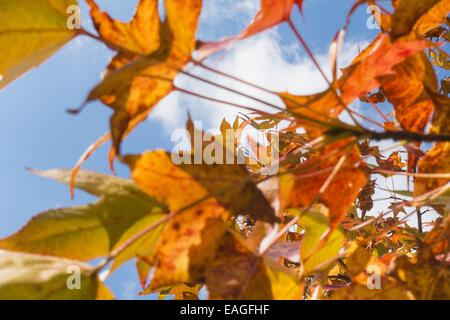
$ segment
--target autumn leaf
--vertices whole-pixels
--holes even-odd
[[[389,157],[385,160],[381,159],[381,157],[376,157],[376,161],[380,168],[385,170],[392,171],[402,171],[402,168],[406,166],[406,165],[407,164],[403,163],[398,151],[391,153]]]
[[[426,92],[427,90],[436,91],[437,87],[437,80],[431,65],[424,53],[420,52],[431,45],[425,41],[417,40],[413,37],[407,37],[392,43],[387,35],[376,38],[370,46],[372,53],[368,50],[363,51],[354,61],[351,66],[345,69],[341,81],[342,100],[347,104],[353,101],[355,92],[364,94],[381,86],[388,100],[393,104],[396,111],[396,117],[406,130],[422,133],[433,111],[433,104]],[[416,164],[418,158],[410,153],[408,170],[412,171]],[[365,88],[365,92],[360,90]]]
[[[77,30],[69,30],[67,23],[69,16],[66,12],[69,7],[77,4],[77,0],[17,0],[13,1],[3,0],[0,3],[0,52],[2,52],[2,56],[0,60],[0,89],[4,87],[11,82],[29,70],[30,68],[37,67],[77,35]]]
[[[291,183],[285,183],[280,191],[285,199],[284,202],[287,208],[307,207],[311,205],[318,195],[325,182],[341,157],[346,153],[346,150],[338,150],[346,145],[349,141],[342,140],[329,145],[324,148],[317,154],[311,157],[306,161],[299,165],[297,169],[289,176]],[[363,167],[358,167],[357,164],[361,158],[358,150],[356,146],[351,146],[351,151],[345,162],[320,198],[320,202],[327,206],[329,210],[329,236],[336,229],[344,215],[350,207],[358,195],[359,191],[367,182],[367,176]],[[324,169],[331,169],[327,172],[323,172]],[[320,160],[323,157],[327,158]]]
[[[436,144],[433,148],[429,150],[425,156],[419,161],[418,168],[418,173],[432,173],[436,174],[443,173],[450,173],[450,143],[446,142],[436,143]],[[432,179],[418,178],[415,184],[414,195],[417,196],[437,188],[446,184],[450,180],[447,178],[436,178]]]
[[[266,255],[275,261],[283,257],[294,263],[300,263],[300,251],[301,241],[279,241],[274,244],[268,251]]]
[[[257,219],[273,222],[277,220],[270,205],[255,184],[249,180],[245,182],[250,176],[244,165],[236,164],[195,164],[195,158],[189,154],[188,163],[175,164],[173,154],[161,150],[147,152],[139,156],[128,155],[121,158],[132,170],[132,177],[141,188],[161,201],[168,204],[170,210],[175,211],[179,210],[195,201],[211,195],[216,199],[217,204],[225,208],[235,215],[244,214],[249,215]]]
[[[450,172],[450,142],[437,142],[418,163],[418,173],[433,173],[437,174]],[[431,132],[437,134],[450,134],[450,99],[444,96],[433,95],[433,99],[435,103],[436,109],[432,121]],[[448,183],[449,179],[441,178],[428,179],[418,178],[415,183],[414,190],[414,195],[416,196],[420,195],[444,185]]]
[[[409,56],[415,53],[422,51],[431,45],[426,41],[412,41],[401,43],[391,43],[390,38],[386,36],[379,36],[355,59],[350,66],[344,69],[341,78],[337,80],[336,84],[332,84],[334,88],[330,88],[321,93],[307,96],[297,96],[285,93],[280,94],[288,110],[296,113],[296,121],[306,129],[312,139],[321,135],[321,133],[327,129],[323,122],[332,124],[333,119],[337,117],[343,110],[355,100],[380,87],[380,77],[394,74],[395,66],[402,62]],[[341,93],[340,98],[337,97],[337,88]]]
[[[206,285],[210,294],[209,298],[214,300],[221,299],[240,299],[263,300],[273,299],[278,300],[297,300],[302,298],[302,286],[296,276],[287,269],[269,259],[263,258],[256,255],[246,246],[244,242],[231,233],[227,233],[223,238],[215,258],[206,271]]]
[[[252,21],[239,35],[225,38],[217,42],[211,42],[204,45],[198,50],[198,58],[202,60],[224,49],[230,49],[233,44],[238,41],[256,35],[256,34],[273,27],[285,21],[289,18],[291,12],[294,5],[297,5],[300,11],[302,11],[303,0],[261,0],[261,8]]]
[[[131,167],[132,177],[141,188],[161,201],[167,203],[170,210],[174,212],[192,206],[173,218],[163,232],[159,241],[156,254],[157,266],[152,283],[152,288],[156,288],[174,283],[195,281],[204,271],[204,266],[211,258],[217,248],[217,243],[227,228],[226,223],[231,214],[250,214],[259,219],[275,221],[273,210],[258,188],[251,182],[239,184],[245,179],[249,177],[249,173],[243,165],[194,164],[192,159],[191,164],[173,164],[170,153],[161,150],[145,153],[140,156],[126,156],[121,159]],[[214,196],[194,206],[195,202],[207,197],[212,194]],[[221,193],[222,189],[227,192]]]
[[[350,287],[333,291],[331,295],[331,300],[409,300],[412,298],[402,286],[394,279],[387,275],[388,268],[392,259],[392,255],[386,255],[382,260],[373,255],[367,250],[361,247],[358,243],[354,242],[348,250],[345,262],[348,267],[346,269],[352,280]],[[379,276],[379,281],[368,277],[373,275]],[[368,288],[370,284],[372,287]]]
[[[446,221],[441,218],[436,221],[435,226],[432,230],[428,233],[423,241],[431,250],[433,255],[436,260],[445,262],[449,263],[450,259],[450,219],[448,216]],[[450,204],[449,197],[446,197],[445,202],[446,206]]]
[[[279,95],[285,104],[287,110],[297,114],[296,121],[297,125],[305,128],[311,140],[313,140],[321,135],[326,128],[322,123],[331,121],[329,117],[333,115],[337,116],[337,113],[333,111],[338,109],[340,103],[336,95],[332,91],[330,88],[324,92],[312,95],[302,96],[297,96],[287,93],[279,93]]]
[[[79,12],[76,0],[0,0],[0,89],[33,67],[37,67],[76,35],[86,35],[101,42],[115,53],[98,85],[93,88],[77,113],[89,102],[99,100],[112,109],[109,132],[88,148],[73,170],[58,169],[32,172],[85,191],[99,199],[87,205],[52,209],[34,216],[15,234],[0,240],[0,299],[114,299],[102,281],[127,261],[135,259],[138,280],[142,288],[141,295],[158,293],[160,299],[198,300],[201,288],[209,293],[209,299],[267,300],[340,299],[365,300],[450,299],[449,272],[450,220],[449,216],[450,128],[450,78],[447,74],[449,61],[445,46],[450,38],[450,0],[391,0],[388,5],[380,0],[357,0],[348,13],[345,27],[335,34],[329,50],[332,78],[324,91],[303,96],[274,92],[237,76],[200,62],[214,53],[229,49],[238,41],[249,38],[285,22],[289,24],[297,39],[322,74],[320,66],[290,17],[295,5],[302,12],[303,0],[261,0],[260,10],[250,24],[239,34],[217,42],[205,43],[195,38],[203,0],[138,0],[135,16],[128,22],[118,21],[102,10],[94,0],[86,0],[97,35],[69,24]],[[175,91],[236,107],[234,103],[210,97],[207,93],[189,91],[174,84],[177,75],[187,66],[201,69],[215,78],[206,83],[278,109],[273,113],[259,111],[251,105],[239,106],[254,113],[247,115],[240,112],[232,124],[223,118],[218,136],[196,128],[189,114],[186,127],[191,149],[172,151],[159,150],[118,157],[130,169],[132,181],[83,170],[75,177],[83,162],[103,143],[112,139],[109,160],[112,165],[124,139],[166,96]],[[383,31],[338,75],[337,59],[347,27],[361,5],[367,5]],[[397,190],[394,185],[388,198],[371,199],[389,181],[371,180],[370,174],[378,174],[387,179],[402,175],[413,183],[414,191]],[[279,108],[265,100],[269,95],[281,98],[285,108]],[[377,103],[387,103],[392,111],[386,116],[376,107]],[[370,119],[372,106],[382,115],[383,123]],[[245,137],[244,128],[261,133],[265,142],[251,134]],[[419,142],[435,142],[425,153],[421,151]],[[401,146],[408,152],[407,173],[401,155]],[[350,109],[357,100],[366,103],[357,112]],[[421,218],[433,210],[439,214],[436,220]],[[386,159],[374,140],[392,153]],[[81,290],[71,290],[71,285],[78,286],[77,275],[81,276]],[[368,127],[359,118],[378,125],[379,129]],[[192,54],[197,48],[200,61],[193,60]],[[377,217],[365,217],[370,209]],[[391,139],[402,143],[384,145]],[[355,124],[345,119],[349,114]]]
[[[369,180],[363,187],[359,193],[358,195],[357,202],[357,206],[362,212],[362,217],[364,217],[367,211],[370,211],[373,207],[373,201],[372,197],[375,193],[375,186],[376,180]]]
[[[435,15],[440,15],[438,25],[446,18],[450,9],[448,0],[429,0],[425,1],[421,0],[402,0],[395,8],[395,10],[392,16],[391,26],[391,30],[390,34],[393,39],[396,39],[402,36],[408,35],[412,30],[416,29],[422,34],[436,26],[434,20],[436,19]],[[430,24],[431,19],[434,23]]]
[[[0,240],[0,249],[42,254],[86,261],[107,255],[113,250],[142,230],[164,217],[167,211],[161,203],[141,190],[131,181],[88,171],[81,171],[76,182],[76,187],[86,191],[100,198],[97,202],[89,205],[51,210],[37,215],[30,220],[25,227],[10,237]],[[143,237],[115,258],[111,270],[113,271],[124,262],[139,254],[150,258],[163,225]],[[70,180],[71,170],[51,170],[47,171],[34,171],[36,174],[68,184]]]
[[[172,82],[178,73],[190,60],[191,53],[195,47],[195,36],[199,15],[201,10],[202,0],[179,1],[175,0],[165,0],[166,16],[166,21],[161,23],[158,12],[158,1],[150,0],[141,0],[135,16],[129,24],[119,22],[111,18],[105,12],[101,12],[93,0],[88,0],[95,25],[102,38],[125,49],[113,58],[107,69],[107,74],[103,81],[90,92],[86,102],[99,99],[114,110],[110,123],[114,146],[116,153],[120,153],[120,144],[124,136],[134,129],[137,124],[144,120],[155,105],[173,90]]]
[[[109,289],[102,284],[98,278],[94,267],[77,261],[38,255],[5,251],[0,249],[0,300],[90,300],[94,299],[105,300],[109,300],[114,298]],[[74,272],[79,272],[80,280],[80,289],[72,290],[68,287],[68,284],[77,285],[76,280],[71,281],[70,277],[74,275]]]
[[[298,224],[306,231],[301,241],[300,250],[300,258],[303,264],[303,274],[307,275],[319,268],[320,271],[328,266],[323,264],[338,256],[339,252],[342,247],[345,238],[343,230],[341,228],[337,228],[333,231],[324,245],[318,249],[319,244],[328,231],[329,225],[329,220],[326,214],[325,210],[311,209],[306,212],[302,212],[302,209],[290,210],[291,214],[295,211],[300,217]]]
[[[427,92],[437,92],[437,80],[430,62],[424,53],[416,53],[401,63],[394,67],[395,77],[385,77],[382,81],[382,87],[388,99],[393,105],[396,112],[396,117],[404,129],[422,134],[434,110],[434,104]],[[409,154],[408,171],[413,171],[417,162],[417,158],[414,154]]]
[[[435,3],[431,8],[416,21],[413,30],[419,34],[424,35],[431,30],[439,26],[446,21],[448,14],[450,11],[450,2],[447,0],[441,0]]]
[[[432,249],[425,244],[418,253],[412,260],[405,256],[398,257],[394,262],[395,266],[392,272],[393,276],[401,282],[413,296],[416,300],[448,300],[450,297],[450,285],[448,280],[450,276],[450,270],[446,262],[437,261],[432,254]],[[428,288],[425,290],[422,288]]]

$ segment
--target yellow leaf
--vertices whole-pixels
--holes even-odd
[[[67,12],[69,7],[77,4],[77,0],[0,0],[0,52],[2,52],[2,57],[0,61],[0,89],[2,88],[33,67],[37,67],[58,50],[76,35],[76,30],[70,30],[67,26],[67,21],[70,15]]]
[[[253,183],[238,184],[249,175],[244,166],[239,165],[173,164],[169,153],[161,150],[146,153],[140,156],[126,156],[122,159],[131,167],[132,177],[141,188],[161,201],[167,203],[171,211],[175,212],[188,206],[201,199],[213,194],[214,196],[184,211],[172,218],[159,239],[155,255],[156,268],[151,287],[155,288],[176,283],[197,281],[205,271],[205,267],[215,255],[219,240],[227,229],[226,223],[231,214],[254,214],[263,219],[274,221],[275,217],[272,209],[262,194]],[[223,189],[227,192],[220,193]]]

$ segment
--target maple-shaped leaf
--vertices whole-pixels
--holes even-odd
[[[410,37],[392,43],[387,35],[380,35],[352,62],[351,66],[343,70],[343,75],[340,80],[340,86],[342,101],[347,105],[355,99],[355,93],[362,95],[381,86],[387,98],[394,106],[398,120],[406,130],[422,133],[433,111],[433,105],[429,97],[426,93],[426,90],[436,91],[437,86],[435,74],[430,63],[422,51],[431,45],[429,42]],[[409,163],[409,171],[415,166],[417,158],[411,153]]]
[[[121,159],[129,165],[132,171],[132,177],[141,188],[159,200],[168,204],[170,210],[174,212],[188,208],[173,218],[163,232],[159,240],[156,252],[156,270],[151,284],[152,288],[157,288],[175,283],[195,281],[202,275],[206,264],[210,261],[217,248],[217,242],[227,229],[226,222],[231,215],[249,214],[258,219],[274,222],[276,219],[272,208],[254,183],[248,180],[249,174],[244,165],[234,164],[194,164],[195,157],[190,154],[188,158],[191,164],[174,164],[170,153],[161,150],[145,153],[140,156],[125,156]],[[199,203],[194,203],[204,199]]]
[[[339,101],[336,95],[332,92],[331,88],[327,90],[317,94],[302,96],[298,96],[287,93],[279,93],[279,95],[285,104],[288,111],[294,112],[298,115],[296,119],[296,124],[303,127],[307,132],[311,140],[313,140],[321,135],[327,127],[322,124],[330,121],[330,116],[334,115],[338,116],[334,112],[339,108]]]
[[[0,300],[92,300],[96,299],[103,300],[109,300],[114,298],[109,290],[98,278],[95,268],[89,265],[77,261],[46,256],[0,250],[0,294]],[[74,278],[79,274],[79,279]]]
[[[176,156],[163,150],[147,152],[137,156],[129,155],[121,158],[132,170],[132,177],[142,189],[168,205],[171,211],[179,210],[195,201],[212,194],[220,205],[236,215],[249,215],[258,220],[273,222],[277,221],[272,208],[264,197],[262,193],[253,182],[249,180],[250,174],[242,164],[195,164],[195,156],[189,155],[189,163],[174,164],[179,160],[174,161]]]
[[[212,263],[208,267],[206,273],[206,285],[210,294],[208,299],[223,299],[227,300],[232,299],[271,300],[297,300],[301,299],[303,294],[302,285],[296,275],[277,263],[269,259],[258,256],[249,249],[244,242],[235,235],[231,233],[227,233],[222,240],[217,255]]]
[[[283,199],[284,207],[289,208],[306,207],[310,206],[319,194],[319,192],[330,175],[331,171],[337,164],[340,158],[347,152],[345,149],[341,150],[350,140],[341,140],[327,146],[298,166],[291,174],[281,178],[283,181],[280,185],[280,195]],[[350,207],[357,197],[360,190],[366,183],[368,179],[363,166],[357,166],[361,159],[357,146],[351,146],[351,151],[346,160],[334,178],[321,196],[319,201],[327,206],[329,210],[329,224],[328,237],[337,228],[344,215]],[[329,172],[322,172],[328,168]],[[320,158],[329,155],[324,159]]]
[[[31,68],[37,67],[74,37],[78,34],[76,29],[70,30],[67,25],[69,17],[67,11],[70,6],[77,6],[77,0],[16,0],[12,1],[8,0],[0,0],[0,51],[2,54],[0,61],[0,89],[26,72]]]
[[[407,164],[403,163],[398,151],[394,151],[388,158],[388,159],[384,160],[379,157],[376,158],[376,161],[380,168],[385,170],[394,171],[402,171],[402,168],[406,166],[406,165]]]
[[[261,0],[261,8],[256,15],[253,20],[239,35],[225,38],[217,42],[213,42],[205,44],[199,49],[198,56],[200,60],[202,60],[222,50],[231,48],[232,45],[237,41],[256,35],[256,34],[273,27],[285,21],[289,17],[294,5],[297,5],[300,11],[302,11],[303,0]]]
[[[95,25],[102,38],[113,44],[125,49],[114,57],[107,69],[107,74],[103,81],[90,92],[86,102],[99,99],[114,110],[110,123],[113,142],[116,153],[120,153],[120,144],[124,136],[134,129],[137,124],[144,120],[155,105],[173,90],[172,82],[180,69],[184,68],[191,58],[191,53],[195,48],[195,37],[199,15],[201,10],[202,0],[165,0],[166,21],[161,23],[158,12],[158,1],[152,0],[141,0],[135,16],[129,24],[118,22],[105,13],[100,11],[94,1],[88,0]]]
[[[49,255],[86,261],[105,256],[129,239],[165,216],[167,209],[154,198],[139,189],[133,181],[126,180],[89,171],[81,171],[76,182],[76,187],[86,191],[100,198],[97,202],[89,205],[67,208],[53,209],[35,216],[19,231],[10,237],[0,240],[1,249]],[[151,257],[157,240],[163,225],[138,240],[115,258],[111,271],[115,270],[122,263],[139,255]],[[71,170],[50,170],[48,171],[33,171],[38,175],[57,180],[66,184],[70,183]]]
[[[382,79],[382,87],[388,99],[394,106],[397,118],[402,125],[404,129],[419,133],[423,132],[434,110],[434,104],[428,92],[437,92],[437,79],[431,63],[424,53],[417,53],[393,68],[396,76]],[[391,18],[391,27],[390,36],[396,43],[407,42],[416,39],[423,39],[427,32],[438,26],[445,21],[450,10],[450,2],[446,0],[432,0],[428,1],[414,0],[402,0],[394,6],[395,10]],[[409,172],[415,171],[418,158],[415,154],[409,152],[408,167]]]
[[[394,67],[395,76],[382,78],[382,87],[388,99],[394,106],[396,117],[405,130],[419,133],[423,133],[426,126],[434,110],[434,104],[428,92],[437,92],[437,80],[432,65],[424,53],[416,53]],[[417,162],[417,157],[410,153],[408,171],[412,171],[415,167]]]
[[[394,216],[395,217],[397,217],[400,212],[404,213],[406,215],[407,213],[404,207],[405,206],[399,206],[399,204],[397,203],[391,203],[388,208],[391,209]]]

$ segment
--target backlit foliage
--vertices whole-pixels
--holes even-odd
[[[113,295],[102,282],[105,269],[110,275],[126,261],[135,260],[143,295],[158,293],[161,300],[173,295],[175,299],[198,299],[200,290],[206,287],[210,299],[450,299],[450,193],[450,112],[449,57],[446,51],[449,34],[450,0],[357,0],[343,25],[330,45],[331,80],[324,74],[291,18],[293,10],[301,10],[305,0],[261,0],[261,8],[251,23],[239,35],[208,43],[195,38],[203,0],[140,0],[131,22],[115,21],[92,0],[86,0],[98,36],[81,29],[69,30],[66,26],[66,7],[77,4],[76,0],[0,0],[0,89],[30,69],[38,66],[71,39],[81,36],[96,38],[117,53],[106,67],[105,77],[90,92],[83,106],[97,99],[114,111],[110,119],[110,132],[90,147],[73,170],[61,169],[32,172],[97,196],[98,200],[90,205],[50,210],[36,215],[18,232],[0,241],[0,299],[112,299]],[[298,41],[298,50],[304,50],[328,82],[327,90],[303,97],[259,88],[283,100],[284,108],[273,106],[273,113],[241,106],[243,113],[231,124],[224,119],[220,128],[222,135],[208,136],[216,148],[211,154],[218,160],[233,159],[235,164],[196,163],[196,152],[208,152],[209,144],[196,145],[193,138],[190,149],[179,151],[179,156],[188,161],[178,164],[166,150],[152,150],[139,155],[122,155],[119,148],[130,132],[149,115],[159,102],[175,90],[211,101],[207,93],[190,91],[173,85],[178,74],[201,80],[189,70],[200,68],[241,82],[245,81],[207,66],[203,59],[232,48],[233,44],[279,25],[288,24]],[[356,8],[379,4],[380,34],[345,68],[338,70],[336,62],[348,24]],[[112,140],[109,162],[120,161],[130,167],[130,180],[79,169],[97,147],[108,140]],[[374,196],[381,180],[403,175],[411,190],[390,190],[386,208],[378,205]],[[81,290],[66,289],[67,266],[80,266]],[[246,143],[242,132],[248,128],[261,133],[270,142],[265,144],[249,136]],[[197,129],[190,117],[185,127],[192,137],[208,135]],[[385,120],[379,124],[363,114],[374,107]],[[379,271],[380,288],[369,288],[374,268]],[[426,225],[422,221],[422,214],[434,211],[438,218]],[[385,116],[376,105],[385,102],[390,104],[393,113]],[[362,118],[378,126],[375,131],[359,125]],[[388,150],[382,150],[376,142],[394,140]],[[362,115],[351,109],[355,100],[363,104]],[[160,19],[158,7],[164,1],[165,19]],[[342,113],[353,121],[342,122]],[[98,265],[87,264],[100,257]],[[277,168],[273,174],[266,174],[270,168]],[[417,228],[410,225],[417,218]]]

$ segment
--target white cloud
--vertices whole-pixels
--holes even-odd
[[[243,15],[245,20],[250,21],[260,8],[260,1],[254,0],[234,0],[231,6],[230,4],[230,0],[215,0],[211,1],[205,1],[203,5],[201,17],[201,23],[218,25],[217,24],[224,20],[234,18],[238,14]]]
[[[297,46],[296,55],[291,61],[287,61],[282,54],[285,48],[279,44],[278,40],[280,36],[274,29],[257,36],[237,43],[233,49],[226,53],[220,61],[208,61],[207,64],[235,76],[273,91],[279,92],[288,91],[294,94],[313,94],[326,89],[327,85],[323,78],[310,59],[303,55],[303,49]],[[167,132],[184,126],[187,110],[189,108],[194,119],[203,121],[211,128],[218,128],[223,117],[231,122],[239,112],[248,113],[248,111],[213,102],[184,95],[172,94],[160,103],[151,114],[149,118],[162,120]],[[276,111],[275,109],[256,101],[198,81],[180,74],[176,81],[177,86],[210,97],[266,111]],[[186,70],[215,82],[256,97],[279,107],[284,107],[280,99],[276,96],[204,70],[198,67],[189,66]],[[358,53],[358,45],[364,47],[368,42],[346,42],[339,57],[340,66],[347,66]],[[316,54],[318,61],[327,75],[331,75],[328,52]],[[289,44],[288,49],[292,51],[293,44]]]

